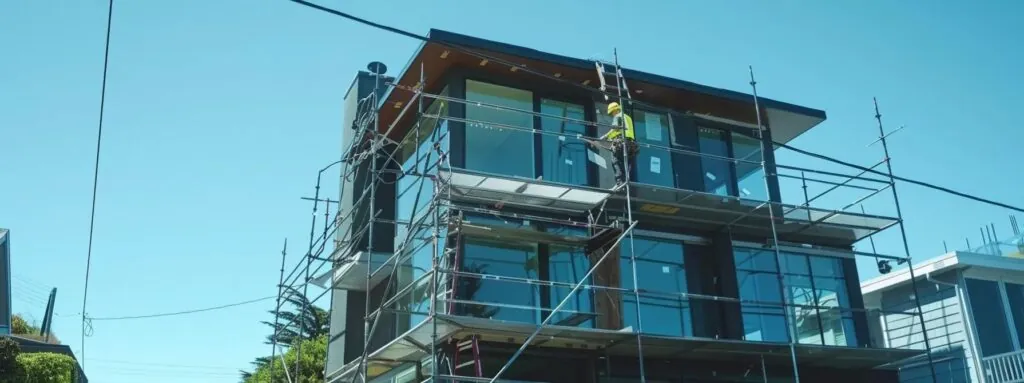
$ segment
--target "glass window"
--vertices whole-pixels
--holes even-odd
[[[466,124],[465,135],[465,167],[468,169],[509,176],[534,177],[534,143],[533,134],[522,129],[533,130],[533,115],[521,112],[474,104],[473,101],[529,111],[533,111],[533,97],[531,92],[523,90],[475,81],[466,80],[466,100],[472,102],[466,103],[466,119],[480,122]]]
[[[708,154],[720,157],[716,158],[705,156],[701,156],[701,166],[703,174],[704,191],[720,195],[735,195],[732,191],[732,177],[730,161],[720,158],[729,158],[729,153],[728,144],[726,138],[725,132],[721,130],[703,127],[698,127],[698,135],[699,149],[702,154]]]
[[[687,292],[687,283],[683,258],[683,246],[681,242],[647,238],[636,238],[632,246],[636,256],[636,273],[639,284],[635,287],[648,293],[640,292],[640,314],[643,321],[643,333],[672,336],[692,336],[691,308],[688,300],[678,294]],[[620,245],[621,286],[630,289],[634,288],[629,242]],[[636,295],[630,292],[622,292],[624,326],[632,326],[633,331],[639,331],[636,317],[637,303]]]
[[[734,255],[741,300],[758,302],[764,304],[752,303],[742,303],[742,311],[745,339],[757,341],[773,341],[784,342],[789,340],[783,315],[781,291],[778,278],[778,270],[774,257],[774,252],[754,249],[747,249],[737,248]]]
[[[565,118],[583,121],[585,118],[583,106],[545,99],[541,99],[541,114],[559,116],[564,119],[549,117],[541,117],[541,129],[548,133],[542,136],[542,175],[544,180],[577,185],[588,185],[587,160],[587,147],[585,142],[577,139],[577,135],[586,136],[586,127],[581,123],[566,121]]]
[[[1024,285],[1009,283],[1005,283],[1010,309],[1014,323],[1018,336],[1020,344],[1019,345],[1020,349],[1024,349],[1024,336]]]
[[[675,176],[673,170],[671,153],[669,150],[650,147],[641,147],[637,159],[636,165],[637,169],[635,173],[637,182],[653,185],[675,187]],[[667,115],[663,114],[637,110],[633,116],[635,133],[638,142],[645,143],[658,147],[666,148],[671,146],[671,126]]]
[[[737,162],[735,166],[738,184],[737,187],[739,197],[763,201],[767,201],[769,198],[765,185],[763,168],[758,163],[753,163]],[[732,143],[734,158],[743,161],[760,162],[762,159],[760,141],[754,138],[734,132],[732,134]]]
[[[396,250],[405,241],[409,223],[415,221],[428,211],[428,203],[433,197],[433,182],[427,177],[418,176],[418,174],[435,174],[439,167],[438,161],[442,153],[447,153],[449,149],[449,133],[447,120],[431,118],[423,118],[408,134],[399,152],[402,171],[411,175],[398,178],[396,189],[396,218],[398,222],[395,241]],[[446,116],[448,112],[447,104],[441,100],[435,100],[426,110],[425,114]],[[434,143],[440,143],[440,153],[434,149]],[[448,87],[439,94],[447,95]]]
[[[462,299],[477,302],[479,304],[461,304],[463,315],[511,321],[533,323],[540,323],[540,312],[534,307],[540,307],[540,291],[538,285],[492,278],[482,278],[466,276],[460,276],[457,288]],[[468,237],[464,239],[463,257],[463,272],[520,278],[539,279],[537,249],[535,244],[521,244],[495,240]]]
[[[998,282],[969,278],[965,280],[974,319],[980,341],[982,356],[989,356],[1009,352],[1014,350],[1006,318]]]
[[[583,249],[572,248],[563,246],[551,245],[550,250],[548,270],[548,277],[550,281],[564,283],[578,283],[589,270],[590,266],[590,261]],[[585,327],[593,327],[595,315],[592,302],[591,289],[580,287],[565,306],[555,314],[550,323],[558,325]],[[572,287],[559,285],[552,285],[550,289],[550,308],[554,308],[572,291]],[[592,278],[587,278],[586,285],[592,285]]]
[[[781,308],[780,288],[774,250],[746,249],[738,248],[734,254],[741,299],[759,303],[744,303],[742,308],[746,340],[788,341],[783,310],[788,315],[798,343],[850,346],[857,344],[842,262],[837,258],[780,252],[785,300],[789,307]]]

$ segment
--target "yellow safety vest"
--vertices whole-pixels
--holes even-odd
[[[621,113],[614,117],[617,119],[622,118],[625,122],[625,135],[627,139],[631,139],[635,140],[635,134],[634,129],[633,122],[630,116],[624,113],[619,112]],[[607,137],[609,139],[613,139],[619,137],[622,133],[622,129],[614,129],[610,132]],[[613,125],[619,126],[623,125],[615,121]]]

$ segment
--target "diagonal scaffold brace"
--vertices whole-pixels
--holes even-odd
[[[525,340],[523,343],[498,372],[491,378],[490,383],[496,382],[501,376],[515,361],[520,356],[536,337],[549,323],[562,308],[568,303],[581,287],[585,285],[593,273],[618,246],[632,231],[638,223],[634,221],[621,233],[619,234],[614,242],[610,244],[601,256],[579,280],[575,285],[560,302]]]

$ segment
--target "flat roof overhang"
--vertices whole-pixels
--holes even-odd
[[[459,339],[477,334],[483,342],[522,344],[537,327],[536,325],[445,314],[438,314],[428,318],[387,344],[368,355],[367,364],[370,378],[384,374],[393,368],[408,363],[417,363],[430,354],[430,342],[436,339],[440,344],[449,339]],[[645,358],[688,359],[726,361],[746,357],[764,357],[768,363],[790,363],[790,347],[788,343],[640,335]],[[812,367],[816,366],[853,369],[893,368],[895,363],[924,354],[924,350],[890,349],[795,344],[794,349],[800,366]],[[548,325],[542,330],[529,346],[584,351],[594,351],[616,356],[637,356],[637,334],[633,332]],[[360,366],[360,359],[356,359],[327,378],[329,383],[355,374]],[[432,337],[436,327],[437,338]]]
[[[500,64],[483,60],[479,57],[451,48],[455,46],[493,57],[595,89],[600,85],[593,61],[564,56],[508,44],[435,29],[431,29],[428,42],[422,44],[398,78],[397,83],[406,87],[415,87],[420,81],[420,65],[424,66],[425,91],[438,92],[442,79],[452,67],[474,68],[517,81],[558,86],[565,86],[554,81]],[[686,111],[735,121],[744,124],[756,124],[752,95],[635,70],[622,68],[635,100],[682,112]],[[774,141],[786,143],[825,120],[825,111],[759,97],[763,117],[771,128]],[[381,113],[382,133],[398,118],[402,109],[410,102],[411,92],[391,88],[385,98]],[[416,114],[407,112],[398,122],[391,138],[400,139]]]
[[[1024,259],[1015,257],[999,256],[961,251],[954,251],[913,264],[916,281],[927,280],[935,275],[958,269],[969,269],[966,277],[976,276],[981,277],[991,276],[996,279],[1003,278],[1009,279],[1015,282],[1024,282],[1024,278],[1020,278],[1024,273]],[[886,274],[877,276],[861,283],[861,289],[865,299],[877,300],[882,293],[910,283],[910,271],[908,267],[903,267]]]

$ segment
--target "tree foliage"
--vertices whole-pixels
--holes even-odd
[[[21,367],[23,380],[19,381],[25,383],[72,383],[76,374],[76,361],[70,356],[62,354],[42,352],[43,353],[22,353],[17,356],[18,363]]]
[[[280,357],[275,358],[271,364],[268,358],[261,358],[263,363],[252,373],[243,373],[243,383],[260,383],[283,382],[287,381],[286,374],[291,377],[291,381],[297,383],[320,383],[324,381],[324,362],[327,351],[327,335],[322,335],[313,339],[300,341],[297,347],[291,347],[284,355],[284,365]],[[296,360],[299,356],[296,348],[301,348],[301,358],[298,362],[299,368],[297,380],[295,372]]]
[[[32,326],[21,316],[16,314],[12,316],[12,323],[11,330],[13,334],[37,334],[39,331],[39,329]]]
[[[290,288],[284,294],[284,301],[292,306],[294,310],[282,310],[278,315],[277,323],[266,321],[261,322],[274,330],[266,337],[266,344],[271,344],[274,340],[274,334],[277,333],[277,345],[292,345],[296,339],[312,339],[329,333],[329,312],[314,305],[298,290]],[[274,315],[275,313],[272,309],[269,314]]]
[[[20,347],[18,343],[9,338],[0,338],[0,383],[13,383],[18,381],[21,374],[21,370],[17,359],[20,352]]]
[[[304,366],[312,353],[320,352],[318,359],[309,359],[315,363],[314,370],[321,381],[323,380],[322,368],[326,355],[326,340],[329,333],[330,323],[329,312],[314,305],[298,289],[290,288],[284,292],[282,305],[291,305],[291,310],[282,309],[277,315],[278,319],[276,324],[271,321],[260,321],[271,328],[271,332],[266,338],[265,344],[272,344],[276,338],[276,343],[281,346],[291,346],[286,356],[293,351],[297,343],[302,343],[302,360],[299,365]],[[252,363],[255,368],[254,372],[240,371],[242,382],[270,382],[270,356],[257,357]],[[278,366],[274,374],[274,382],[284,381],[284,371],[280,367],[280,357],[275,360]],[[322,341],[324,346],[322,352],[316,347],[309,349],[305,346],[309,341]],[[294,355],[289,363],[291,372],[294,368]],[[275,311],[270,310],[271,317],[275,315]],[[308,367],[300,367],[305,371]]]

